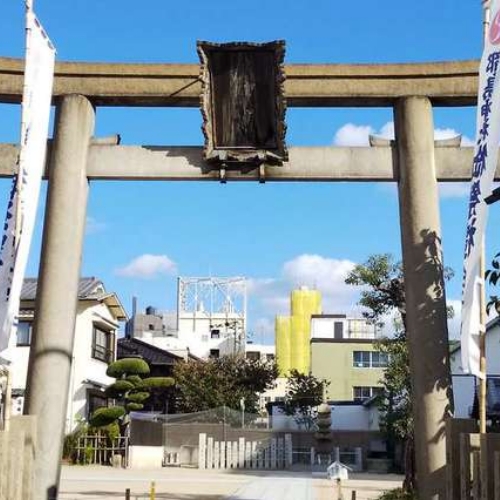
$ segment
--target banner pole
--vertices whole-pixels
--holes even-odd
[[[20,192],[22,185],[22,173],[19,168],[16,189],[17,194],[15,208],[14,232],[15,252],[17,252],[21,233],[22,221],[22,212]],[[5,432],[9,430],[12,411],[12,375],[10,367],[6,365],[5,370],[7,379],[5,399],[4,400],[4,422],[3,424]],[[29,48],[29,29],[28,16],[33,7],[33,0],[26,0],[25,2],[26,14],[25,61],[27,60]],[[23,136],[25,129],[25,124],[22,117],[21,128],[21,141],[23,140]]]
[[[487,403],[486,344],[486,330],[487,316],[486,311],[485,288],[485,235],[481,238],[480,261],[480,278],[479,282],[480,290],[479,298],[480,310],[480,320],[479,343],[480,359],[479,368],[482,376],[479,380],[479,396],[478,400],[479,406],[479,429],[481,434],[486,433],[486,421],[487,417],[486,413]],[[483,47],[486,46],[490,22],[490,0],[482,0],[483,12]]]
[[[479,344],[480,358],[479,367],[482,377],[479,378],[479,429],[481,434],[486,433],[487,384],[486,365],[486,324],[487,320],[485,300],[485,282],[484,278],[485,272],[485,253],[484,236],[483,236],[481,245],[480,266],[480,274],[481,278],[479,282],[480,292],[479,302],[480,304],[480,319]]]

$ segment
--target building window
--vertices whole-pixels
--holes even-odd
[[[260,360],[260,353],[256,351],[250,351],[246,352],[246,358],[250,360],[256,361]]]
[[[343,337],[343,323],[341,322],[335,322],[334,325],[334,338],[337,339],[342,339]]]
[[[17,337],[16,346],[30,346],[31,342],[32,332],[32,323],[27,321],[19,321],[17,329]]]
[[[95,325],[94,324],[93,334],[92,353],[92,357],[107,363],[110,363],[114,358],[114,337],[112,333],[101,328]]]
[[[387,367],[388,362],[388,358],[386,353],[375,351],[353,351],[353,367],[372,368],[383,368]]]
[[[211,348],[209,357],[212,358],[218,358],[220,357],[220,353],[219,349],[212,349]]]
[[[218,329],[212,329],[211,332],[211,339],[219,339],[220,337],[220,330]]]
[[[371,398],[380,392],[381,388],[380,387],[366,386],[353,386],[353,400],[361,402],[365,401]]]
[[[266,354],[266,360],[267,362],[271,362],[275,360],[275,355],[273,354]]]

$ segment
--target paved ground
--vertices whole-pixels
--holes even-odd
[[[155,481],[156,499],[181,500],[337,500],[336,492],[331,482],[327,480],[324,474],[305,472],[271,471],[222,472],[191,469],[168,468],[159,470],[126,470],[107,467],[96,467],[64,466],[62,472],[60,500],[118,500],[125,499],[125,489],[130,487],[132,500],[148,500],[151,482]],[[401,485],[401,477],[380,475],[354,474],[343,488],[344,498],[350,500],[353,488],[357,493],[356,500],[373,500],[382,492]]]
[[[402,476],[362,473],[364,474],[351,474],[349,479],[342,487],[342,492],[344,500],[351,500],[352,496],[352,491],[356,491],[356,500],[375,500],[382,493],[388,490],[401,486],[402,480]],[[337,500],[338,497],[336,485],[324,478],[317,478],[320,480],[315,481],[314,495],[313,500]]]
[[[231,495],[228,500],[315,500],[313,493],[312,479],[309,473],[308,477],[294,477],[291,475],[288,477],[276,477],[272,476],[256,477],[244,485]]]

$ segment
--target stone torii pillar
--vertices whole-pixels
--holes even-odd
[[[416,465],[419,499],[424,500],[444,500],[446,496],[446,478],[445,421],[450,417],[453,405],[448,357],[448,339],[446,305],[443,275],[438,195],[434,157],[434,132],[431,103],[427,97],[406,97],[399,100],[395,107],[395,123],[397,148],[399,159],[399,199],[407,315],[407,330],[413,391],[413,411],[415,427]]]
[[[38,428],[35,465],[34,500],[57,500],[63,437],[65,429],[68,395],[71,373],[78,291],[88,192],[88,182],[86,174],[87,155],[94,126],[94,110],[90,102],[82,95],[69,95],[61,98],[57,111],[54,142],[50,164],[50,177],[46,207],[33,336],[28,369],[26,413],[36,415]]]

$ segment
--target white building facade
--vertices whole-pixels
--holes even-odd
[[[321,314],[311,316],[311,339],[375,339],[377,336],[377,329],[375,324],[363,318],[348,317],[342,314]]]
[[[473,407],[475,391],[477,382],[475,377],[469,374],[465,374],[462,367],[461,352],[460,344],[450,351],[450,363],[453,385],[454,402],[455,410],[454,416],[457,418],[470,418]],[[500,414],[500,407],[496,409],[492,407],[499,404],[496,400],[500,394],[497,388],[500,377],[500,316],[488,322],[486,329],[486,367],[488,383],[487,386],[487,414],[493,409]]]
[[[71,432],[79,422],[87,420],[89,415],[98,407],[108,405],[103,389],[115,380],[106,375],[108,364],[116,359],[116,338],[121,321],[127,320],[126,314],[116,294],[106,292],[101,281],[95,278],[82,278],[79,283],[77,313],[75,328],[75,334],[66,423],[66,433]],[[22,291],[19,328],[16,337],[11,338],[5,357],[11,361],[9,366],[12,380],[12,415],[22,414],[24,404],[30,347],[31,343],[37,280],[28,278],[24,283]]]
[[[245,352],[247,321],[247,309],[246,279],[241,277],[224,278],[220,277],[199,278],[193,277],[178,277],[177,308],[176,313],[159,311],[152,307],[147,307],[145,313],[134,314],[127,332],[128,336],[136,338],[178,355],[185,356],[189,353],[203,359],[233,354],[241,354]]]

